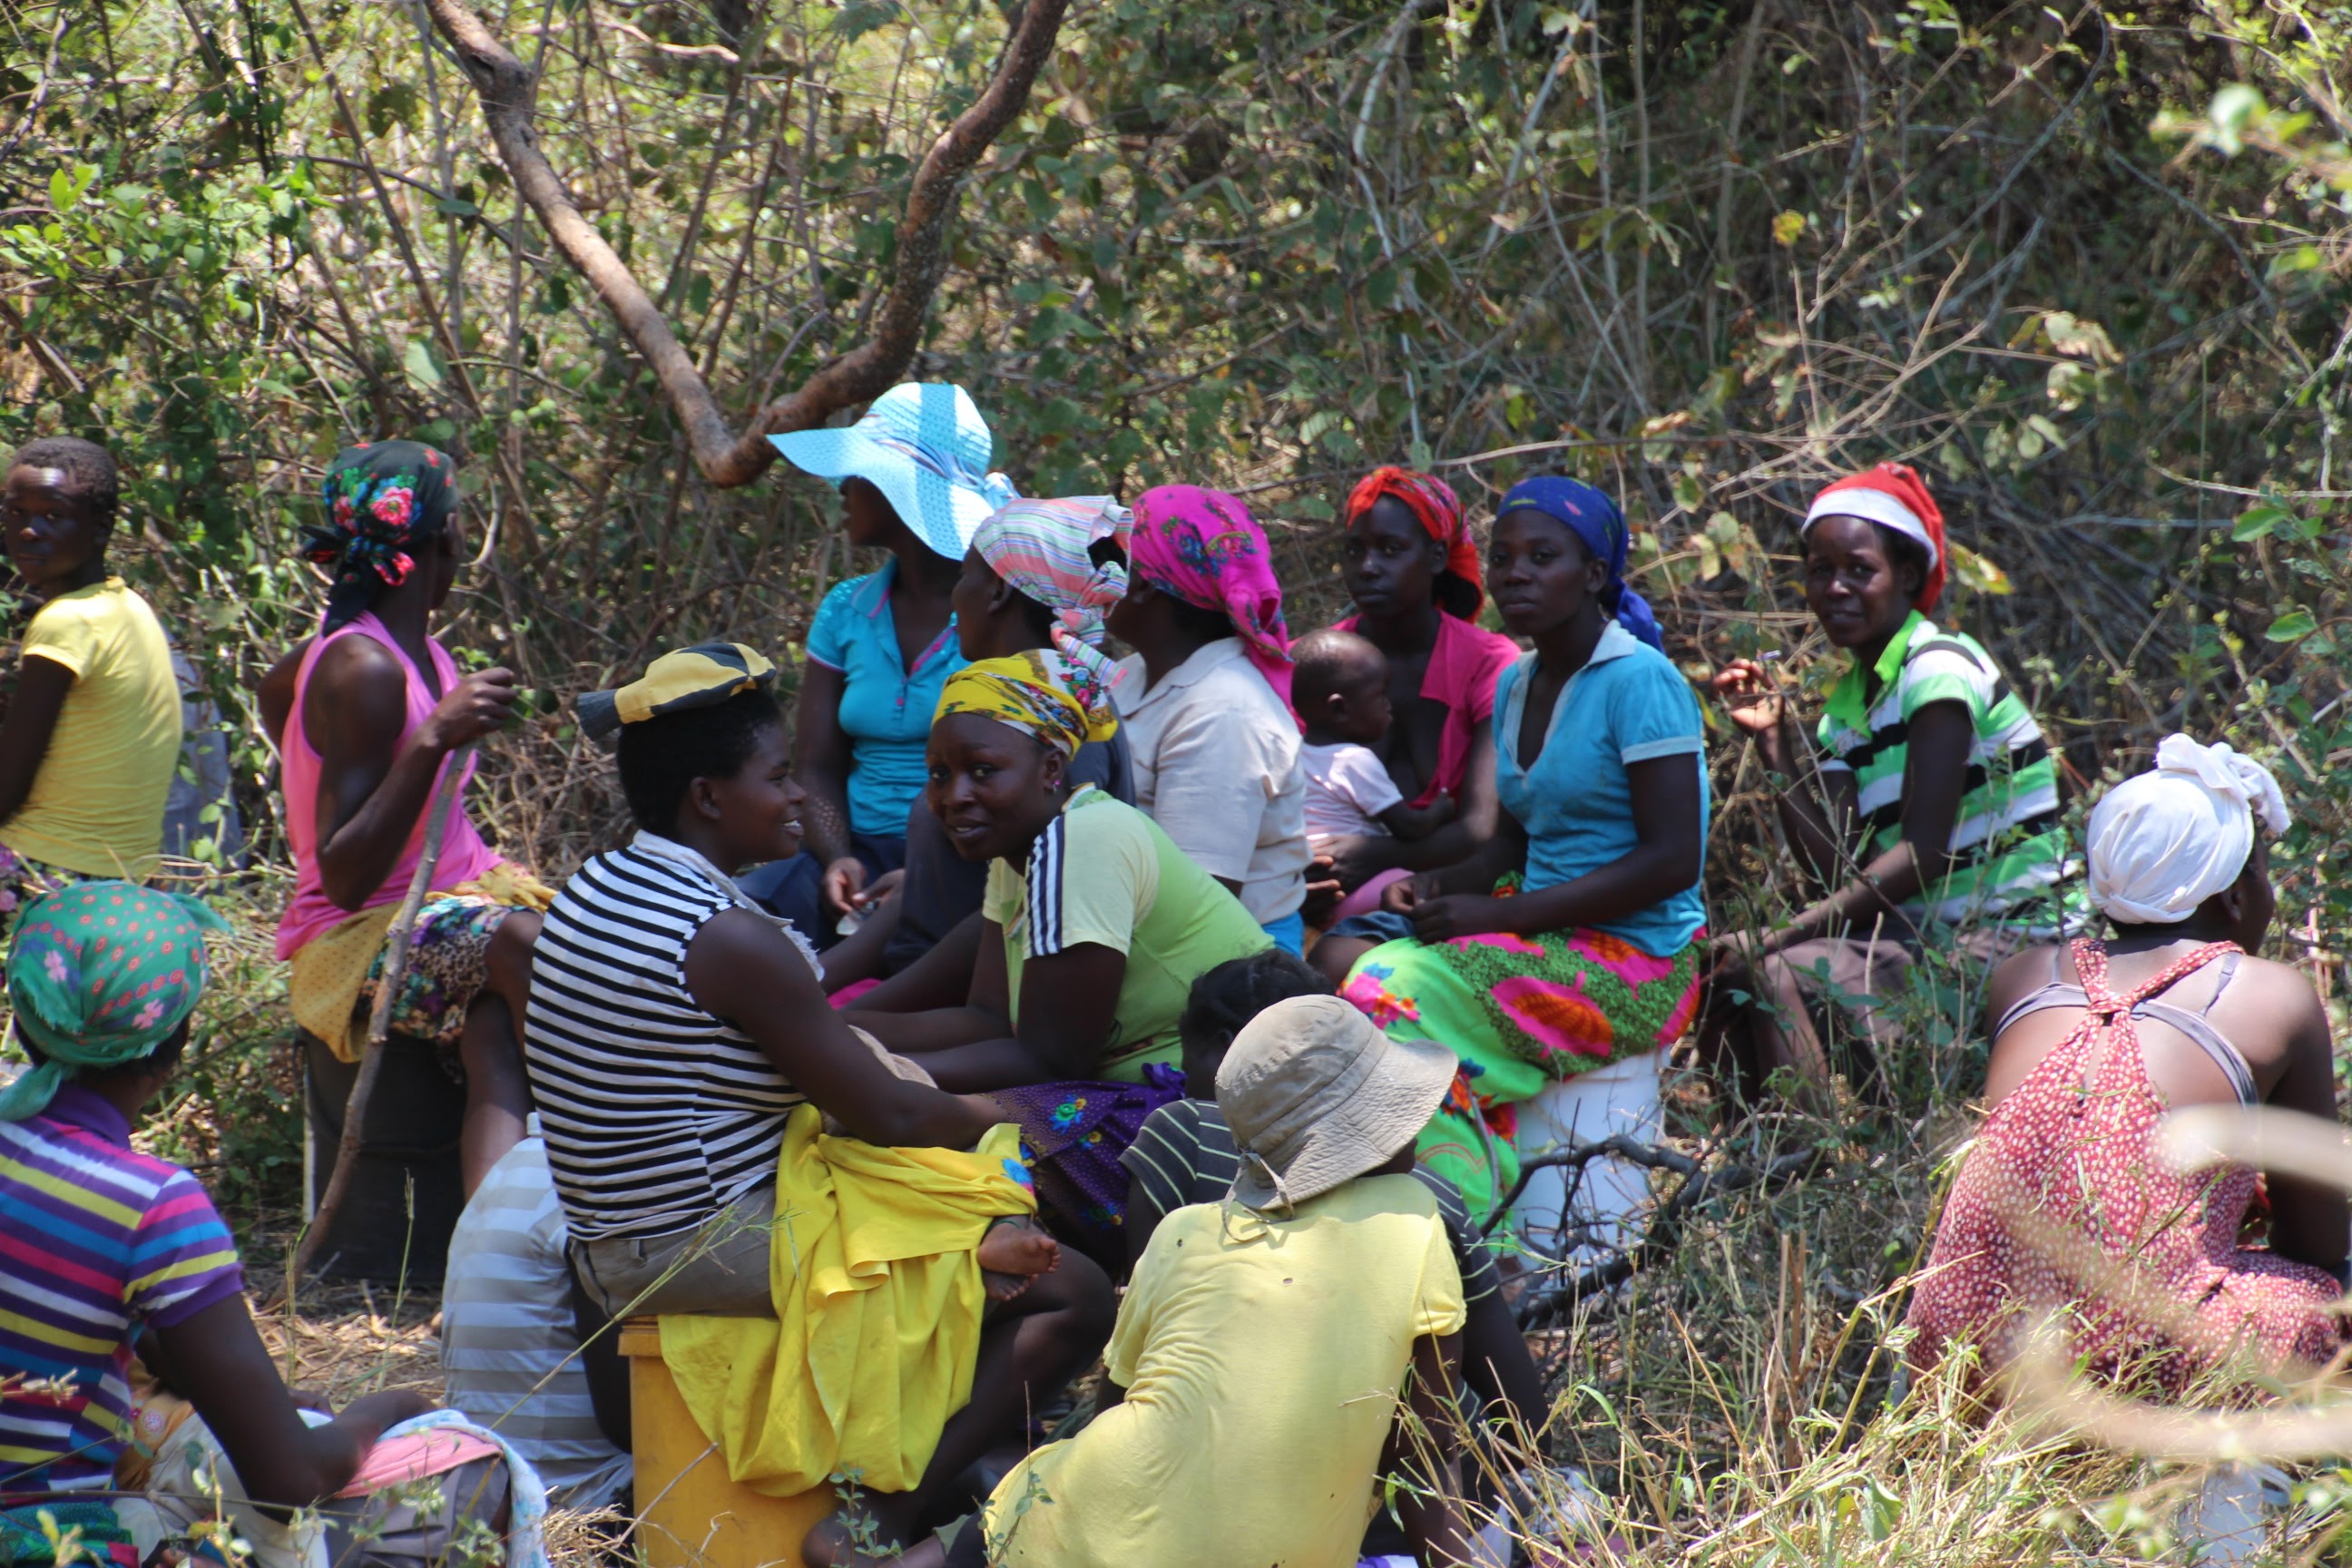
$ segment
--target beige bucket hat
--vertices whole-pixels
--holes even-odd
[[[1260,1013],[1235,1036],[1216,1076],[1216,1097],[1243,1159],[1231,1195],[1254,1208],[1286,1208],[1323,1194],[1383,1163],[1414,1141],[1436,1111],[1458,1068],[1456,1056],[1433,1041],[1391,1041],[1357,1008],[1334,995],[1309,995],[1281,1000]]]

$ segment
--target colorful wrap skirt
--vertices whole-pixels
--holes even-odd
[[[26,903],[69,884],[93,879],[20,854],[4,845],[0,845],[0,931],[12,924],[16,912]]]
[[[1659,1050],[1677,1041],[1696,1015],[1706,948],[1704,931],[1672,956],[1654,956],[1613,935],[1583,928],[1528,935],[1487,932],[1430,944],[1413,939],[1386,942],[1364,954],[1350,971],[1341,993],[1393,1039],[1433,1039],[1455,1052],[1462,1064],[1455,1084],[1416,1146],[1420,1158],[1459,1187],[1473,1218],[1484,1224],[1517,1184],[1520,1169],[1514,1108],[1548,1086],[1613,1061]]]
[[[450,1076],[462,1079],[457,1053],[467,1011],[487,980],[490,942],[507,916],[520,909],[544,913],[554,893],[525,869],[502,861],[482,879],[427,894],[413,923],[409,958],[390,1016],[390,1033],[432,1042]],[[367,1025],[386,965],[390,928],[398,905],[387,904],[359,912],[314,938],[293,954],[289,982],[289,1005],[297,1024],[324,1041],[341,1060],[356,1063],[363,1053]]]
[[[1057,1235],[1119,1273],[1128,1266],[1129,1246],[1124,1228],[1129,1176],[1120,1159],[1152,1111],[1184,1096],[1184,1074],[1160,1063],[1146,1065],[1144,1082],[1066,1081],[993,1091],[993,1096],[1021,1126],[1023,1157],[1031,1167],[1041,1215]]]

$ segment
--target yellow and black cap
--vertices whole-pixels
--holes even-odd
[[[769,685],[775,674],[772,662],[746,645],[729,642],[709,642],[666,653],[654,660],[640,678],[619,688],[582,694],[575,705],[582,730],[589,738],[601,741],[615,734],[622,726],[679,711],[717,705],[739,694]]]

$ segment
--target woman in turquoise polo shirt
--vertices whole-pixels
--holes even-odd
[[[1419,1142],[1420,1158],[1457,1184],[1474,1215],[1484,1219],[1511,1195],[1519,1173],[1518,1108],[1553,1087],[1625,1064],[1626,1092],[1604,1096],[1603,1125],[1581,1125],[1571,1109],[1539,1120],[1591,1138],[1643,1130],[1613,1121],[1655,1114],[1655,1053],[1677,1037],[1696,1011],[1705,913],[1699,883],[1708,811],[1700,710],[1687,682],[1662,652],[1655,617],[1622,579],[1627,537],[1622,512],[1604,493],[1571,479],[1526,480],[1506,495],[1488,551],[1490,588],[1507,627],[1535,647],[1498,678],[1494,711],[1499,833],[1461,864],[1390,888],[1383,906],[1412,918],[1416,937],[1374,947],[1350,969],[1343,993],[1393,1037],[1441,1040],[1462,1058],[1463,1077]],[[1621,1209],[1639,1202],[1639,1182],[1621,1182]]]
[[[1017,494],[1003,475],[990,472],[993,435],[963,388],[945,384],[905,384],[886,393],[850,427],[776,435],[770,440],[796,467],[837,482],[844,502],[844,531],[852,546],[887,550],[893,558],[881,571],[839,583],[824,598],[809,629],[794,736],[795,773],[807,795],[803,854],[743,878],[745,891],[824,947],[838,939],[840,921],[881,897],[880,879],[903,866],[908,814],[925,781],[925,747],[933,709],[947,678],[963,665],[950,600],[973,534],[992,512]]]

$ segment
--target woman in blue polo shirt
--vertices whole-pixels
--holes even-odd
[[[1412,918],[1416,937],[1374,947],[1350,969],[1344,994],[1394,1038],[1441,1040],[1461,1058],[1464,1075],[1418,1144],[1422,1159],[1459,1185],[1473,1215],[1483,1219],[1513,1190],[1522,1148],[1532,1152],[1560,1134],[1640,1133],[1657,1105],[1656,1054],[1685,1028],[1696,1005],[1704,918],[1700,877],[1708,811],[1700,710],[1688,683],[1660,649],[1657,626],[1645,603],[1622,582],[1627,528],[1614,501],[1572,479],[1527,479],[1506,496],[1489,549],[1489,587],[1507,627],[1535,647],[1498,678],[1494,710],[1499,833],[1463,863],[1391,887],[1383,906]],[[1632,1170],[1585,1173],[1585,1191],[1622,1213],[1638,1204],[1643,1188]],[[1547,1102],[1521,1137],[1519,1108],[1541,1095]],[[1611,1079],[1599,1096],[1547,1092]]]
[[[888,550],[893,559],[877,573],[844,581],[826,595],[810,627],[798,702],[794,746],[796,777],[808,795],[803,822],[806,847],[798,858],[751,872],[741,882],[746,891],[824,947],[836,941],[841,918],[875,901],[878,879],[903,865],[908,814],[925,782],[925,749],[933,709],[948,677],[963,665],[950,600],[974,531],[996,509],[1018,494],[1003,475],[991,472],[993,434],[962,387],[942,384],[905,384],[886,393],[850,427],[775,435],[770,440],[794,466],[838,483],[844,504],[844,531],[852,546]]]

